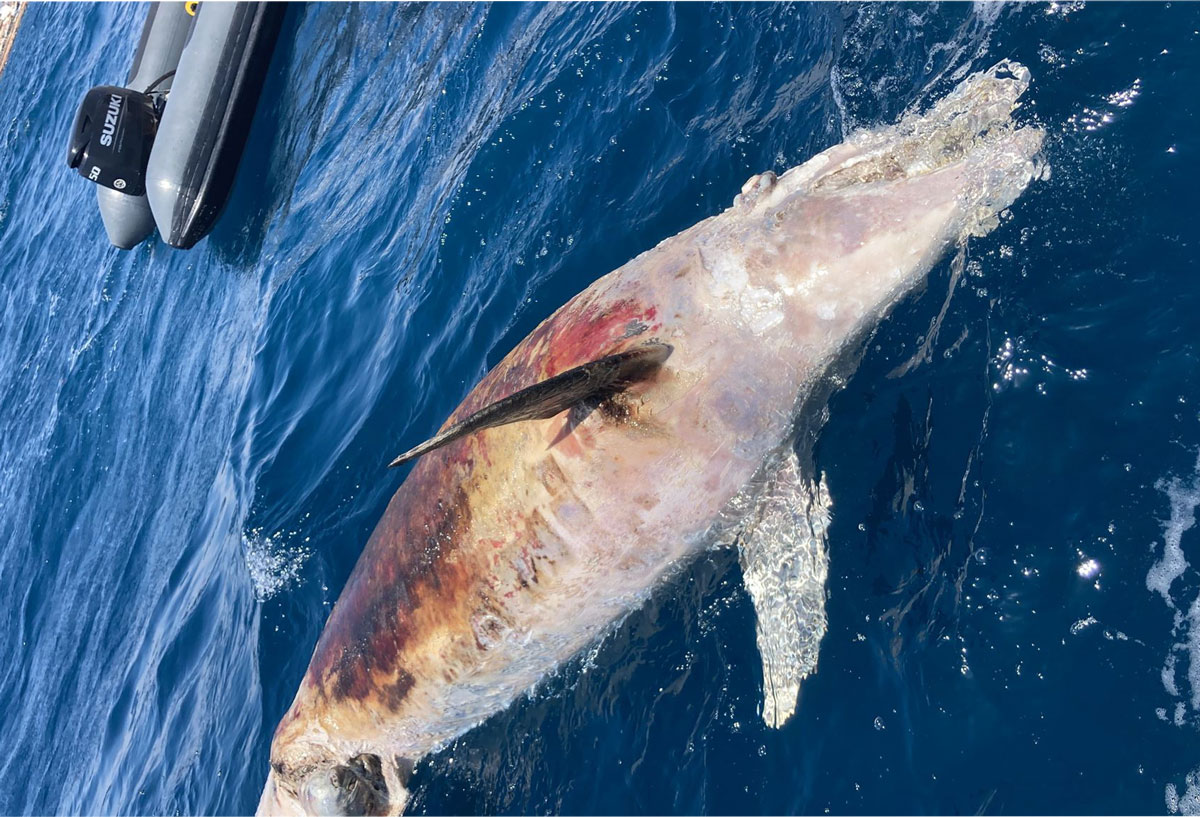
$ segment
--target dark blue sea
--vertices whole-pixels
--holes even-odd
[[[1200,4],[1060,3],[1011,5],[308,5],[289,9],[231,201],[214,234],[186,253],[153,240],[128,253],[107,246],[91,186],[64,165],[74,108],[88,87],[125,80],[146,5],[31,4],[0,85],[0,814],[224,814],[252,812],[265,777],[270,736],[296,689],[326,616],[401,476],[383,465],[436,428],[480,377],[541,320],[587,284],[668,236],[727,207],[750,174],[793,166],[859,128],[890,122],[1005,57],[1032,69],[1029,116],[1046,128],[1051,179],[1033,184],[997,231],[973,243],[957,286],[947,262],[877,330],[855,375],[834,398],[815,454],[833,497],[828,633],[793,720],[774,732],[757,715],[761,681],[751,606],[732,552],[703,556],[597,647],[415,770],[413,813],[1174,813],[1200,808],[1200,234]]]

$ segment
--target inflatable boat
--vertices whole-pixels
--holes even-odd
[[[23,16],[26,4],[25,0],[0,2],[0,74],[2,74],[11,51],[12,45]]]
[[[115,246],[130,250],[157,229],[171,247],[190,248],[211,230],[231,191],[285,9],[284,3],[193,3],[152,3],[126,86],[97,86],[86,93],[74,123],[68,150],[68,165],[97,185],[98,204],[108,238]]]

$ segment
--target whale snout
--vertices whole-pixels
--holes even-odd
[[[993,164],[1010,164],[1011,152],[1007,149],[1014,141],[1029,152],[1022,158],[1030,160],[1040,147],[1041,132],[1034,128],[1020,126],[1013,117],[1029,84],[1029,70],[1017,63],[1006,61],[968,78],[925,113],[911,112],[894,125],[853,134],[846,142],[829,152],[833,159],[809,185],[810,191],[838,191],[858,185],[919,178],[959,163],[991,159]]]

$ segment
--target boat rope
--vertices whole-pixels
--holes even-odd
[[[151,94],[157,86],[161,83],[175,75],[176,71],[173,69],[158,78],[147,87],[143,92],[145,94]]]

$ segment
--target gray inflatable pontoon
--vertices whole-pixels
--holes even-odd
[[[75,121],[68,152],[68,164],[97,185],[98,204],[109,240],[118,247],[130,250],[157,229],[171,247],[190,248],[211,230],[230,193],[286,7],[281,3],[152,3],[126,87],[100,86],[87,93]]]

